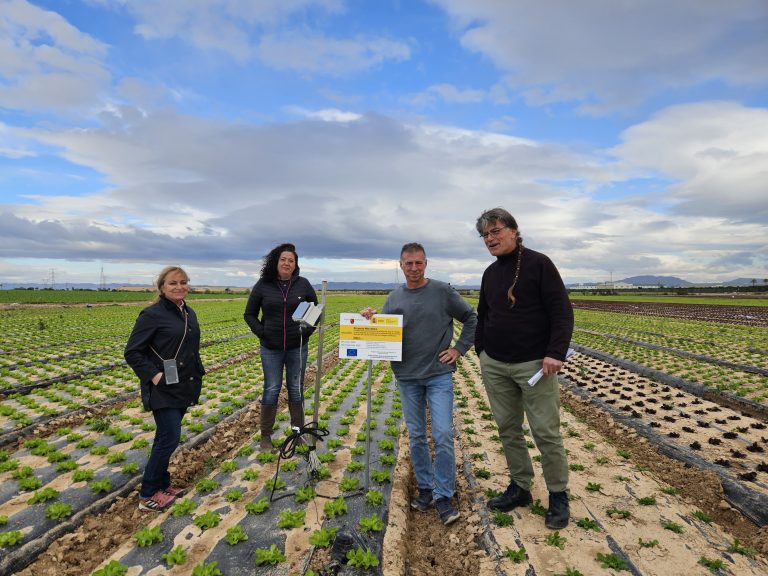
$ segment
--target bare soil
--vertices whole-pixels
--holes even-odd
[[[458,482],[455,502],[463,516],[449,528],[442,525],[434,509],[423,513],[412,510],[408,503],[417,491],[410,464],[406,433],[401,436],[398,462],[395,469],[381,573],[409,576],[519,574],[564,574],[569,567],[585,574],[616,574],[597,563],[596,556],[618,548],[638,573],[652,575],[711,574],[698,560],[726,558],[726,574],[768,574],[768,528],[759,529],[724,501],[719,477],[658,454],[656,447],[588,402],[563,390],[563,431],[570,462],[584,467],[571,473],[572,523],[553,540],[552,532],[544,528],[542,516],[531,508],[516,509],[509,514],[511,525],[501,527],[485,507],[488,490],[504,490],[509,479],[493,421],[481,417],[486,398],[473,352],[461,361],[466,373],[456,375],[457,407],[455,413]],[[32,565],[19,572],[19,576],[88,575],[153,517],[137,510],[135,494],[116,500],[108,510],[87,520],[80,528],[54,542]],[[237,418],[221,424],[209,441],[193,449],[177,453],[172,462],[172,476],[181,487],[192,484],[213,463],[229,457],[258,430],[259,408],[256,404]],[[308,545],[299,538],[286,543],[292,575],[299,567]],[[532,493],[542,506],[548,505],[539,462],[534,462],[537,476]],[[756,558],[725,552],[735,540],[757,551]],[[525,549],[525,560],[511,561],[504,553]],[[681,534],[662,528],[662,521],[681,526]],[[597,530],[576,525],[580,519],[592,520]],[[312,564],[322,566],[325,557],[318,550]],[[652,506],[638,503],[642,497],[654,497]],[[616,455],[619,449],[631,452],[631,460]],[[628,518],[617,517],[612,508],[629,512]],[[701,512],[709,521],[698,520],[692,512]],[[677,488],[679,495],[661,489]],[[345,466],[341,461],[333,469]]]

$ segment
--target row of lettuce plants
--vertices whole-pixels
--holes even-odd
[[[12,547],[41,537],[58,524],[103,499],[112,497],[123,488],[136,482],[148,456],[154,428],[151,414],[143,411],[137,399],[123,406],[109,411],[103,416],[89,419],[82,426],[61,428],[50,438],[34,438],[24,441],[16,451],[0,450],[0,521],[5,529],[4,547]],[[258,398],[262,390],[260,363],[257,357],[209,374],[206,378],[200,404],[189,411],[183,421],[182,442],[186,443],[247,406]]]
[[[695,395],[635,374],[630,371],[578,353],[566,365],[564,371],[568,384],[577,387],[580,393],[587,393],[595,403],[633,422],[636,427],[645,427],[659,437],[658,442],[669,444],[684,452],[693,454],[697,460],[707,463],[723,477],[739,484],[745,490],[768,496],[768,464],[765,459],[768,452],[768,425],[759,420]]]
[[[573,341],[583,346],[602,351],[615,357],[637,363],[689,381],[699,383],[716,390],[727,391],[760,403],[765,403],[768,398],[768,378],[763,375],[725,367],[682,356],[669,351],[649,348],[597,334],[587,332],[577,329],[574,334]]]
[[[582,329],[593,330],[650,342],[673,348],[706,355],[716,358],[758,366],[765,364],[766,358],[753,350],[768,350],[768,336],[764,328],[759,327],[655,316],[627,316],[626,314],[583,310],[576,309],[575,316],[577,325]]]
[[[631,449],[618,448],[572,415],[566,406],[560,421],[569,464],[572,521],[567,529],[540,536],[540,525],[546,512],[546,488],[542,483],[541,455],[528,428],[523,429],[536,473],[533,489],[534,501],[530,506],[509,511],[483,512],[501,560],[500,568],[510,573],[550,571],[572,575],[598,573],[607,568],[636,573],[657,573],[657,555],[648,553],[649,549],[664,550],[674,555],[678,563],[695,571],[703,558],[741,574],[760,574],[766,564],[755,559],[755,550],[743,546],[724,531],[714,526],[710,517],[681,499],[680,491],[650,475],[642,464],[636,463]],[[480,502],[499,494],[507,485],[506,463],[494,419],[479,376],[478,359],[471,353],[461,360],[457,377],[457,409],[454,426],[461,429],[463,458],[471,464],[475,492]],[[569,553],[577,550],[590,550],[589,555]],[[491,470],[504,470],[500,475]]]
[[[94,407],[114,399],[127,397],[136,393],[137,387],[133,373],[123,362],[121,366],[78,377],[62,382],[56,382],[44,388],[38,388],[26,393],[12,393],[6,398],[0,401],[0,434],[2,434],[86,407]],[[258,340],[250,334],[243,337],[216,342],[209,342],[202,349],[201,354],[204,364],[210,368],[257,353]],[[331,328],[324,333],[324,348],[331,351],[338,342],[338,328]],[[310,339],[309,354],[309,362],[314,362],[317,348],[315,335]]]
[[[393,465],[400,412],[396,401],[388,415],[381,414],[381,408],[391,396],[391,376],[382,364],[377,365],[374,374],[376,392],[372,402],[372,432],[384,433],[374,482],[377,487],[361,495],[365,432],[365,403],[367,396],[367,366],[363,361],[337,363],[322,379],[320,425],[328,428],[331,434],[318,445],[316,453],[321,464],[314,478],[307,473],[307,461],[301,458],[307,446],[298,446],[296,457],[279,462],[275,454],[256,451],[259,437],[238,449],[234,458],[222,462],[214,472],[197,482],[194,489],[167,514],[153,520],[135,534],[134,541],[120,548],[94,574],[106,574],[109,567],[145,573],[178,565],[188,570],[219,570],[222,574],[254,570],[258,566],[270,566],[284,563],[289,556],[299,556],[293,561],[305,566],[314,547],[328,547],[342,524],[357,524],[360,530],[381,532],[386,522],[384,493],[378,488],[389,481],[388,469]],[[281,413],[275,426],[288,435],[287,414]],[[372,565],[379,558],[367,549],[356,553]],[[314,392],[310,387],[306,394],[309,398]],[[275,438],[276,445],[284,439]],[[313,409],[308,403],[305,411]]]

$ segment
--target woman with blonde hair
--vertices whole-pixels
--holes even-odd
[[[152,411],[156,426],[155,436],[149,458],[145,468],[139,498],[139,509],[157,511],[165,510],[183,491],[172,486],[168,467],[171,455],[178,446],[181,433],[181,422],[188,407],[198,402],[205,372],[200,356],[200,329],[195,312],[187,305],[185,299],[189,291],[189,276],[180,266],[168,266],[161,271],[156,282],[158,293],[152,304],[140,312],[124,350],[124,358],[139,378],[143,409]]]

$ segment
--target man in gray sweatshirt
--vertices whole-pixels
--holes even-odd
[[[425,277],[427,260],[423,246],[417,242],[403,245],[399,263],[407,283],[392,290],[385,303],[381,313],[403,315],[403,336],[402,361],[390,363],[399,387],[404,416],[409,435],[412,464],[420,493],[411,502],[411,508],[425,512],[434,502],[441,520],[446,526],[461,517],[451,500],[455,492],[456,469],[453,424],[453,389],[452,374],[456,367],[456,360],[471,347],[477,322],[477,315],[470,305],[447,283]],[[429,405],[432,435],[435,455],[434,464],[428,447],[426,409]],[[464,324],[459,338],[452,347],[454,319]],[[369,318],[376,311],[368,309],[362,313]]]

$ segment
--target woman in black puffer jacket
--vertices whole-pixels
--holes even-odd
[[[291,426],[301,427],[304,423],[303,404],[303,384],[308,349],[307,342],[315,328],[303,326],[291,319],[293,312],[303,302],[317,303],[317,296],[309,281],[299,275],[298,256],[294,245],[286,243],[276,246],[264,258],[260,278],[251,291],[243,318],[260,341],[260,351],[264,380],[261,413],[261,450],[270,450],[272,446],[271,438],[284,371],[289,400],[289,410],[291,417]]]
[[[169,459],[180,442],[181,422],[188,407],[197,403],[201,392],[202,378],[205,372],[200,356],[200,329],[195,312],[184,302],[188,292],[188,275],[181,267],[171,266],[162,270],[157,280],[158,294],[153,304],[141,311],[124,350],[124,357],[139,379],[144,410],[151,410],[156,424],[156,430],[151,452],[144,472],[140,495],[139,509],[161,511],[171,504],[176,497],[182,494],[182,490],[172,487],[168,470]]]

